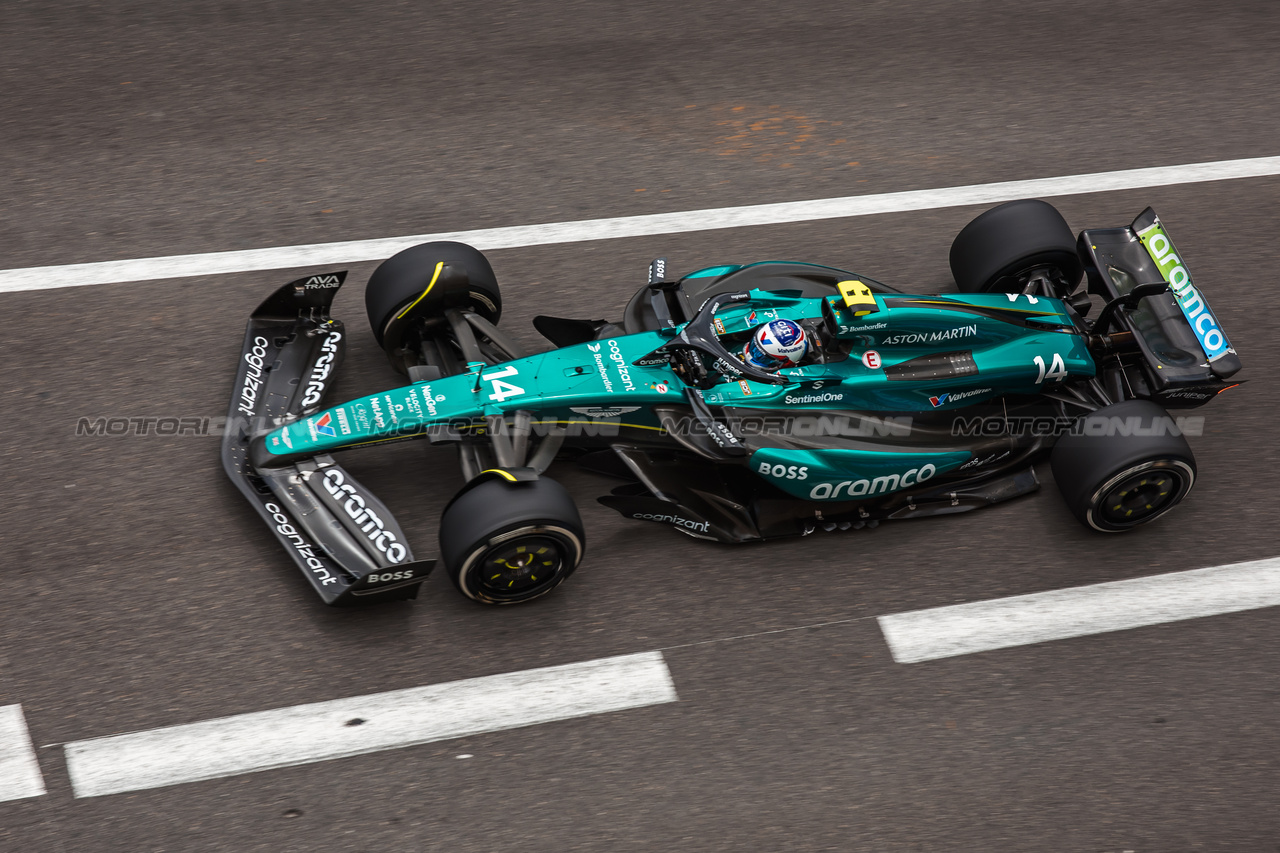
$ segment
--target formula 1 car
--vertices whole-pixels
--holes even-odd
[[[740,543],[971,510],[1037,490],[1033,462],[1047,454],[1067,507],[1093,531],[1120,532],[1163,516],[1186,496],[1197,476],[1191,449],[1168,410],[1199,406],[1229,386],[1241,363],[1159,219],[1149,207],[1128,227],[1086,230],[1076,239],[1059,213],[1045,202],[1024,199],[987,210],[958,233],[949,257],[959,294],[911,295],[854,272],[808,263],[775,261],[715,266],[670,279],[664,258],[652,262],[648,277],[616,321],[536,317],[533,325],[555,348],[528,356],[498,325],[503,303],[492,268],[480,251],[460,243],[438,242],[410,247],[380,264],[366,285],[365,300],[373,334],[407,385],[326,408],[323,400],[342,358],[346,331],[328,312],[346,272],[313,275],[282,286],[249,319],[222,450],[224,466],[326,603],[338,605],[413,598],[437,560],[415,558],[391,512],[334,460],[333,452],[411,439],[455,446],[466,484],[443,511],[438,552],[455,587],[475,601],[504,605],[544,595],[568,577],[583,559],[586,535],[571,496],[544,472],[561,455],[623,482],[599,501],[627,517],[668,525],[695,538]],[[758,327],[778,319],[792,320],[811,342],[802,361],[773,371],[751,363],[743,348]]]

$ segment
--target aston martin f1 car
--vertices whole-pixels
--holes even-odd
[[[440,519],[439,556],[458,591],[479,602],[508,605],[544,595],[566,579],[583,559],[586,537],[572,497],[544,472],[560,456],[621,482],[599,501],[629,518],[669,526],[694,538],[738,543],[877,525],[881,521],[969,511],[1038,489],[1033,463],[1046,455],[1068,510],[1093,531],[1120,532],[1162,517],[1184,498],[1195,482],[1197,465],[1173,411],[1199,406],[1232,384],[1241,362],[1160,220],[1149,207],[1130,226],[1072,232],[1058,211],[1042,201],[1024,199],[987,210],[958,233],[949,257],[959,293],[921,295],[899,291],[863,274],[816,264],[778,261],[712,266],[673,278],[660,258],[616,321],[535,316],[532,324],[554,347],[529,355],[499,327],[502,299],[493,270],[480,251],[460,243],[438,242],[409,247],[380,264],[365,287],[365,302],[374,337],[407,383],[393,390],[325,406],[348,334],[329,309],[346,272],[311,275],[278,288],[250,315],[222,449],[224,467],[325,602],[336,605],[413,598],[438,559],[417,559],[391,512],[336,461],[334,453],[410,439],[454,447],[465,482]],[[802,359],[771,370],[752,359],[750,342],[761,327],[782,319],[808,340]]]

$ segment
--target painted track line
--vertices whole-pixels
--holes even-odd
[[[1262,560],[931,609],[878,617],[879,624],[896,662],[911,663],[1068,638],[1078,637],[1280,605],[1280,558]]]
[[[572,718],[677,701],[674,685],[661,652],[649,652],[240,715],[190,724],[69,743],[64,746],[75,797],[90,797],[166,786],[321,761]]]
[[[1264,157],[912,191],[613,218],[449,232],[367,240],[18,269],[0,271],[0,293],[313,266],[330,266],[383,259],[414,244],[437,240],[456,240],[487,250],[768,225],[1003,202],[1026,197],[1046,197],[1126,190],[1200,182],[1280,175],[1280,157]]]
[[[46,790],[20,704],[0,706],[0,802],[42,796]]]

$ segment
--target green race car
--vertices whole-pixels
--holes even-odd
[[[1146,210],[1129,227],[1087,230],[1076,237],[1051,205],[1026,199],[988,210],[959,232],[949,257],[959,294],[902,293],[859,273],[813,264],[781,261],[708,267],[674,279],[660,258],[617,321],[536,317],[533,324],[555,347],[529,356],[498,327],[502,304],[493,270],[481,252],[460,243],[427,243],[400,252],[377,267],[364,292],[372,331],[407,385],[326,408],[323,399],[342,357],[345,331],[328,310],[346,272],[312,275],[279,288],[250,317],[222,449],[224,466],[327,604],[344,604],[413,598],[437,559],[416,559],[390,511],[335,461],[335,452],[409,439],[454,445],[466,482],[441,517],[439,555],[457,589],[480,603],[515,603],[546,594],[576,570],[585,552],[585,532],[571,496],[544,471],[564,456],[621,482],[599,501],[630,518],[667,525],[698,539],[743,542],[874,525],[883,520],[962,512],[1037,490],[1033,463],[1047,454],[1067,507],[1093,531],[1121,532],[1172,510],[1193,486],[1197,468],[1184,434],[1197,420],[1168,414],[1201,405],[1227,387],[1241,363],[1154,211]]]

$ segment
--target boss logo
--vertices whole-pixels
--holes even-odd
[[[778,464],[774,465],[763,461],[758,468],[758,473],[780,479],[794,479],[803,480],[808,478],[808,466],[802,466]]]
[[[414,575],[413,571],[400,571],[398,572],[390,572],[378,574],[371,574],[365,578],[370,583],[377,583],[411,579]]]

